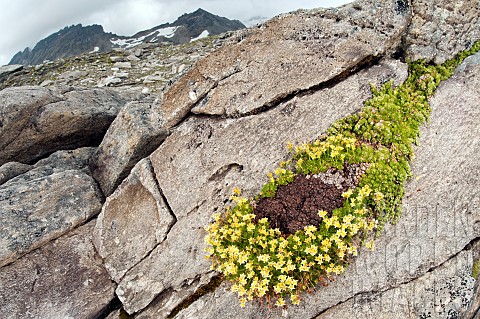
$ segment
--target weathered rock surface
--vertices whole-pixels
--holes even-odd
[[[475,280],[472,276],[472,270],[475,259],[474,255],[478,254],[480,247],[477,241],[473,248],[463,251],[451,258],[441,265],[423,276],[389,290],[356,295],[345,302],[332,308],[316,317],[316,319],[365,318],[377,318],[381,319],[402,318],[467,318],[464,313],[473,295]]]
[[[128,92],[120,93],[110,90],[100,90],[102,89],[64,91],[35,87],[22,87],[20,88],[8,88],[0,91],[0,121],[3,125],[0,129],[0,164],[12,161],[28,163],[46,154],[63,149],[73,149],[84,146],[98,145],[108,127],[120,109],[127,101],[137,98]]]
[[[9,179],[2,185],[0,187],[1,188],[15,184],[20,184],[25,183],[57,173],[63,172],[67,170],[79,170],[89,174],[87,167],[89,158],[91,157],[95,149],[95,148],[86,147],[81,149],[62,151],[58,151],[46,158],[39,161],[33,165],[26,165],[23,167],[28,168],[23,174],[19,174]],[[9,163],[2,165],[1,169],[5,166],[9,167]]]
[[[477,52],[477,53],[466,58],[462,64],[458,66],[455,70],[455,73],[458,74],[464,72],[465,70],[475,66],[476,65],[480,65],[480,52]]]
[[[196,64],[195,68],[178,81],[176,85],[165,94],[165,100],[175,108],[194,106],[193,113],[233,116],[252,113],[279,103],[294,94],[327,84],[331,81],[345,76],[389,52],[395,51],[401,42],[401,36],[407,27],[410,17],[409,11],[397,10],[397,4],[393,1],[386,1],[375,4],[371,1],[359,1],[334,10],[317,10],[298,12],[281,16],[266,23],[259,29],[253,29],[244,41],[232,46],[224,46]],[[366,18],[375,15],[375,19]]]
[[[8,65],[0,66],[0,82],[2,82],[7,79],[10,74],[11,76],[11,74],[21,70],[23,67],[23,65],[15,64],[11,65]]]
[[[360,109],[366,99],[371,98],[370,82],[378,86],[391,79],[400,84],[407,74],[404,58],[422,57],[439,63],[478,39],[478,6],[470,0],[435,5],[422,1],[388,0],[384,1],[362,0],[337,9],[301,11],[282,15],[260,26],[222,39],[225,46],[192,67],[193,63],[216,46],[209,41],[177,47],[146,46],[132,50],[73,58],[91,65],[65,69],[52,62],[15,73],[2,86],[32,77],[46,85],[66,83],[94,86],[104,78],[116,79],[123,90],[25,87],[0,91],[0,166],[0,272],[0,311],[16,317],[105,317],[108,302],[113,309],[120,299],[124,309],[114,311],[107,318],[124,316],[124,310],[140,318],[164,318],[178,312],[176,318],[256,318],[417,317],[429,313],[434,317],[473,317],[480,304],[479,285],[471,276],[480,256],[480,146],[479,133],[480,68],[477,57],[472,57],[456,70],[456,75],[441,85],[432,100],[432,122],[423,128],[403,205],[404,213],[396,225],[387,225],[373,252],[363,250],[346,272],[327,287],[319,287],[312,295],[302,294],[302,305],[285,310],[265,308],[254,303],[242,309],[226,282],[216,289],[218,275],[210,270],[210,263],[203,258],[205,228],[214,212],[222,212],[235,185],[247,196],[257,194],[272,169],[289,155],[284,146],[289,141],[296,143],[315,139],[336,120]],[[103,199],[100,187],[108,198],[97,221],[78,227],[100,212]],[[146,99],[139,92],[164,92]],[[100,256],[95,258],[92,239]],[[104,138],[98,149],[79,145],[96,146]]]
[[[0,267],[12,262],[33,249],[37,248],[71,230],[86,221],[100,212],[103,198],[94,180],[82,171],[76,170],[68,170],[20,183],[5,183],[0,189],[0,220],[2,227],[0,234]]]
[[[480,6],[477,0],[469,0],[455,1],[442,0],[438,1],[412,1],[412,18],[406,38],[407,55],[411,60],[424,59],[428,61],[433,61],[438,64],[442,63],[446,60],[451,58],[457,53],[466,49],[472,45],[474,41],[480,38]],[[403,7],[409,7],[406,0],[397,1]]]
[[[286,312],[264,309],[254,305],[250,305],[243,309],[236,305],[237,297],[232,293],[216,292],[202,298],[193,304],[191,309],[179,314],[179,318],[207,318],[218,317],[241,318],[299,318],[312,318],[329,308],[352,298],[357,294],[379,292],[398,287],[424,275],[464,250],[480,236],[480,203],[479,199],[480,179],[476,172],[480,172],[480,142],[477,137],[480,125],[477,120],[480,116],[478,101],[480,97],[480,65],[467,73],[460,74],[441,85],[431,102],[433,110],[430,124],[424,128],[416,152],[416,158],[412,164],[412,173],[416,177],[407,184],[403,208],[404,213],[396,225],[387,225],[385,231],[376,243],[377,249],[373,252],[363,251],[345,273],[327,287],[320,287],[314,295],[304,295],[304,304],[298,307],[292,307]],[[457,311],[466,308],[472,296],[473,285],[471,280],[466,283],[456,282],[451,285],[457,287],[462,283],[468,293],[460,305],[455,298],[448,306]],[[413,302],[410,288],[394,290],[399,293],[399,300],[409,300]],[[443,308],[432,307],[428,304],[418,305],[419,309],[432,309],[440,318],[446,318],[445,314],[441,315]],[[176,201],[170,198],[169,187],[160,183],[175,213],[176,209]],[[464,274],[471,273],[471,263],[457,269],[458,273]],[[414,300],[427,302],[431,295],[426,295],[424,299]],[[369,313],[358,312],[357,316],[368,316]],[[241,188],[244,180],[237,179]],[[448,286],[448,281],[439,282],[443,284]],[[425,283],[425,290],[430,283]]]
[[[287,141],[300,142],[318,137],[332,122],[356,110],[361,106],[359,102],[371,97],[369,81],[379,84],[397,76],[402,79],[406,74],[405,65],[399,62],[392,64],[388,63],[362,71],[331,88],[327,88],[281,105],[270,111],[250,117],[223,120],[203,118],[191,118],[181,125],[150,157],[159,183],[178,221],[171,229],[166,240],[161,244],[144,260],[130,270],[121,281],[117,290],[117,294],[128,312],[135,312],[146,306],[155,298],[157,304],[166,304],[165,308],[158,312],[165,316],[188,295],[193,293],[190,282],[196,280],[203,284],[213,275],[209,269],[210,265],[203,257],[204,226],[208,223],[212,212],[222,208],[224,199],[228,197],[235,185],[240,187],[248,194],[256,194],[265,181],[265,174],[281,161],[286,152],[284,148]]]
[[[20,163],[16,162],[8,162],[1,166],[0,167],[0,185],[11,179],[28,171],[31,167],[30,165]]]
[[[119,282],[125,273],[139,262],[152,250],[165,239],[170,229],[176,220],[169,210],[168,206],[165,202],[154,176],[153,169],[148,159],[144,159],[137,164],[129,176],[116,191],[112,196],[108,197],[97,220],[94,235],[94,242],[97,250],[104,261],[105,266],[113,280]]]
[[[178,122],[176,121],[170,121],[171,114],[164,112],[164,108],[159,107],[159,103],[156,99],[155,101],[133,102],[126,105],[120,112],[107,131],[101,143],[90,162],[90,168],[95,178],[99,183],[105,195],[110,195],[138,161],[152,153],[165,139],[169,134],[170,128]]]
[[[112,300],[114,296],[114,285],[103,267],[100,259],[96,256],[91,239],[94,222],[91,222],[23,257],[10,265],[0,268],[0,307],[2,314],[2,318],[30,318],[34,319],[43,318],[97,318]]]

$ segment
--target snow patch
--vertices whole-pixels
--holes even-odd
[[[193,42],[203,38],[205,38],[209,36],[209,32],[206,30],[204,30],[199,36],[191,39],[190,42]]]
[[[158,35],[156,36],[162,36],[168,38],[170,38],[174,36],[175,35],[175,31],[179,28],[177,27],[168,27],[166,28],[158,29],[153,32],[158,32]]]
[[[170,38],[174,36],[176,31],[179,27],[168,27],[166,28],[156,29],[148,34],[137,38],[117,39],[116,40],[110,39],[111,43],[120,47],[127,49],[132,48],[139,45],[143,43],[145,39],[154,35],[156,36],[149,42],[154,42],[158,40],[157,37],[163,37]]]
[[[94,49],[88,53],[94,53],[99,51],[99,47],[94,47]]]

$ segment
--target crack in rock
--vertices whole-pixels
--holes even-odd
[[[348,298],[335,304],[330,307],[323,310],[317,314],[310,318],[315,319],[326,313],[331,310],[339,306],[347,303],[360,297],[370,296],[378,294],[381,294],[406,285],[413,282],[421,279],[426,276],[426,275],[447,264],[454,259],[459,256],[462,252],[466,251],[471,250],[474,245],[480,241],[480,237],[475,237],[477,238],[472,239],[469,243],[464,246],[464,248],[452,255],[447,259],[441,263],[435,266],[430,268],[426,271],[418,276],[396,284],[390,287],[384,289],[365,291],[359,292]]]

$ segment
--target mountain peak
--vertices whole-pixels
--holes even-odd
[[[207,13],[208,14],[212,14],[207,11],[201,8],[198,8],[197,10],[192,13],[192,15],[195,14],[203,14]]]
[[[9,64],[17,64],[30,65],[39,64],[46,60],[55,60],[60,58],[78,55],[89,52],[107,52],[115,48],[130,48],[145,43],[154,43],[169,42],[175,44],[186,43],[207,36],[246,28],[239,20],[232,20],[212,14],[199,7],[195,12],[183,14],[174,23],[166,23],[147,30],[141,31],[130,37],[121,36],[111,33],[106,33],[101,25],[95,24],[87,26],[80,24],[67,26],[38,42],[32,50],[28,49],[17,53],[11,60]]]

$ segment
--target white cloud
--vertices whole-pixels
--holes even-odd
[[[0,65],[6,64],[16,52],[23,50],[27,46],[32,47],[40,40],[66,26],[80,23],[84,25],[101,24],[107,32],[111,32],[121,35],[132,35],[137,32],[146,29],[168,22],[172,22],[181,14],[194,11],[200,7],[214,14],[244,21],[258,15],[262,16],[271,17],[277,14],[303,8],[327,7],[336,6],[351,2],[350,0],[301,0],[297,1],[285,0],[249,0],[237,1],[215,0],[76,0],[69,1],[61,0],[17,0],[15,1],[4,1],[0,6]]]

